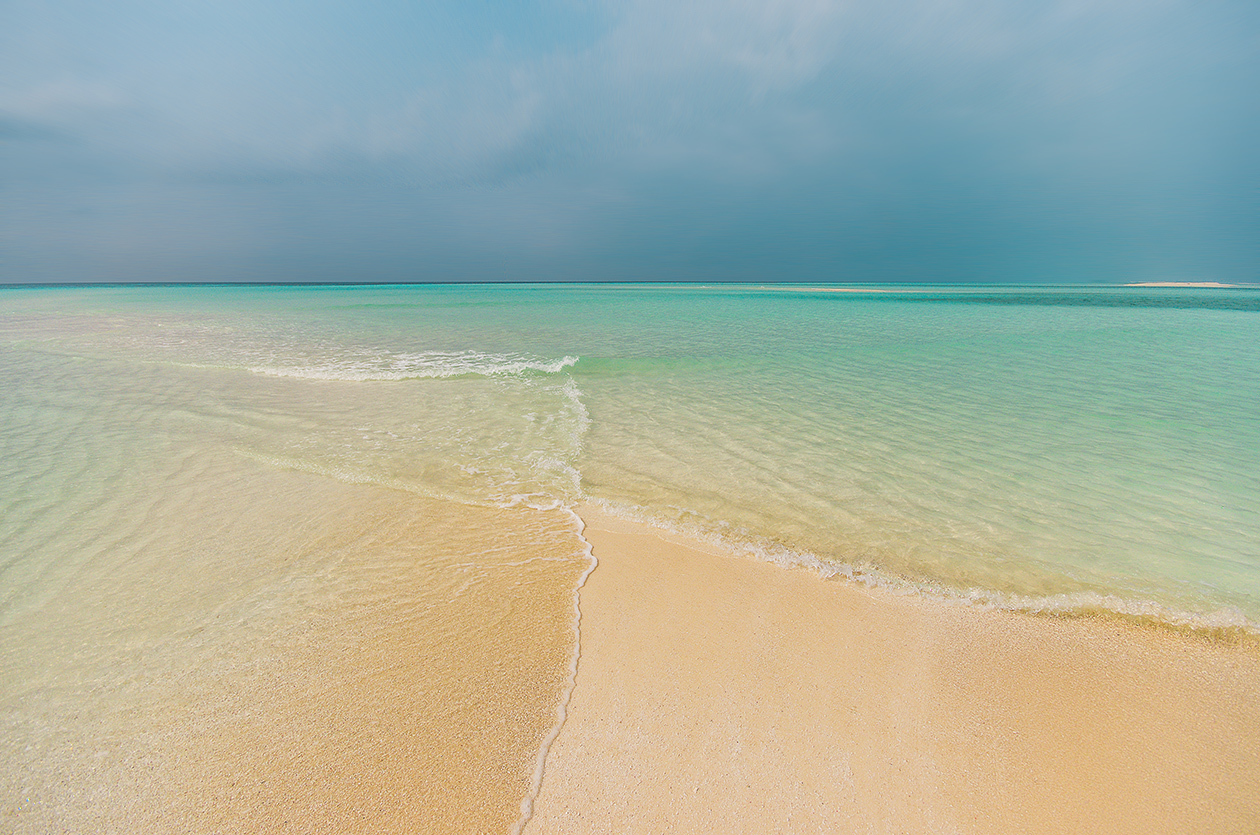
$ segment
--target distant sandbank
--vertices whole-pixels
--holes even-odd
[[[581,656],[567,720],[550,752],[529,833],[764,832],[1188,832],[1260,832],[1260,659],[1254,649],[1132,624],[987,611],[879,592],[717,552],[710,547],[586,508],[578,509],[599,564],[581,591]]]
[[[1128,287],[1184,287],[1188,288],[1192,287],[1205,288],[1235,288],[1243,285],[1214,282],[1136,282],[1122,285]]]

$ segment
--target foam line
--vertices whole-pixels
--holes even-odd
[[[581,591],[590,575],[598,565],[598,560],[595,556],[590,542],[584,537],[585,523],[572,508],[565,506],[564,510],[572,516],[577,526],[577,535],[582,542],[589,562],[587,567],[579,577],[574,594],[574,618],[573,622],[574,642],[573,654],[570,660],[568,678],[556,708],[556,721],[541,744],[538,754],[529,792],[521,801],[521,815],[511,830],[512,835],[520,835],[533,815],[535,802],[540,792],[545,772],[546,759],[550,749],[561,732],[567,717],[567,710],[575,685],[581,653],[581,612],[580,601]]]
[[[876,567],[852,565],[823,558],[809,552],[793,550],[776,543],[734,540],[695,524],[672,523],[655,516],[644,508],[587,497],[587,501],[612,516],[653,527],[666,533],[682,536],[729,553],[776,564],[788,568],[805,568],[827,579],[838,579],[899,594],[911,594],[933,598],[949,604],[967,606],[984,610],[1002,610],[1035,615],[1064,616],[1108,616],[1152,625],[1260,642],[1260,625],[1235,607],[1222,607],[1210,612],[1183,611],[1157,601],[1091,591],[1077,591],[1043,595],[1028,595],[981,588],[956,588],[926,579],[918,581],[881,571]]]
[[[500,355],[467,351],[463,352],[431,352],[407,354],[373,354],[320,365],[296,366],[257,365],[249,367],[248,371],[265,376],[288,377],[317,380],[357,382],[362,381],[396,381],[414,379],[472,376],[507,376],[531,373],[554,374],[572,366],[579,360],[569,355],[558,359],[544,359],[519,355]]]

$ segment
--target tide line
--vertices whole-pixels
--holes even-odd
[[[540,746],[529,792],[521,801],[521,815],[511,830],[512,835],[520,835],[534,814],[534,803],[540,793],[545,773],[546,759],[551,748],[561,731],[567,718],[567,709],[575,686],[581,654],[581,608],[580,603],[581,591],[590,575],[599,566],[591,544],[584,535],[585,522],[572,508],[567,506],[563,509],[572,516],[577,526],[577,535],[584,545],[585,555],[589,561],[587,567],[579,577],[574,592],[574,618],[573,622],[574,644],[567,681],[556,708],[557,719]]]

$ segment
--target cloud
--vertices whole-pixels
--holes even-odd
[[[0,95],[0,109],[9,114],[34,121],[42,121],[58,123],[70,122],[104,112],[113,111],[126,106],[127,100],[118,90],[102,83],[87,83],[66,79],[44,82],[25,90],[10,90]]]
[[[880,4],[810,0],[501,4],[205,3],[174,7],[131,0],[109,10],[64,1],[15,5],[15,27],[0,36],[0,162],[12,207],[3,233],[33,270],[44,246],[78,253],[85,270],[110,237],[152,244],[175,269],[183,250],[194,274],[199,235],[178,233],[179,221],[217,232],[223,249],[289,274],[329,262],[334,249],[368,261],[378,273],[496,277],[600,274],[756,278],[779,263],[806,277],[1138,278],[1155,258],[1169,271],[1205,270],[1236,281],[1258,266],[1245,189],[1254,184],[1257,84],[1256,7],[1226,0],[999,2],[995,0],[891,0]],[[73,208],[108,190],[147,196],[109,222]],[[42,206],[40,223],[16,220],[23,200]],[[231,221],[233,198],[252,221],[245,230]],[[347,230],[374,243],[364,252]]]

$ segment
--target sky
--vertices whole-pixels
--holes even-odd
[[[704,281],[1098,283],[1145,281],[1260,282],[1260,4],[1252,0],[695,0],[513,0],[356,0],[183,0],[0,0],[0,282],[141,281]]]

